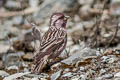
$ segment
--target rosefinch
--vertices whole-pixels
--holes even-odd
[[[40,45],[39,54],[38,52],[35,56],[35,62],[36,64],[34,69],[33,72],[38,73],[40,73],[44,67],[47,63],[47,60],[50,59],[54,59],[60,55],[65,48],[66,47],[67,39],[66,25],[68,17],[66,15],[65,17],[63,13],[55,13],[51,16],[50,21],[50,25],[48,30],[43,36],[41,40]]]

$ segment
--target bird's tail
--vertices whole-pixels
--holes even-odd
[[[46,67],[49,55],[45,55],[44,57],[39,60],[36,64],[34,70],[33,68],[33,73],[37,73],[38,74],[42,72],[43,68],[45,68]]]

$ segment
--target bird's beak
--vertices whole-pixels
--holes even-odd
[[[70,16],[65,16],[64,20],[66,20],[70,18]]]

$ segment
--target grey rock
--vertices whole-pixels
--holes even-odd
[[[113,55],[108,55],[110,56],[104,56],[101,58],[103,63],[105,62],[108,63],[112,63],[119,60],[118,59],[117,57]]]
[[[16,73],[4,78],[3,80],[14,80],[18,78],[18,77],[22,77],[22,76],[32,73],[30,72],[26,72],[24,73]]]
[[[72,77],[71,80],[78,80],[82,77],[80,75],[76,75]]]
[[[7,70],[13,70],[11,69],[18,70],[18,66],[14,65],[9,67],[8,66]]]
[[[119,16],[120,14],[120,0],[112,0],[111,3],[110,7],[111,13],[113,16]]]
[[[82,50],[77,52],[66,59],[62,61],[60,62],[62,62],[69,65],[72,64],[76,63],[78,61],[83,58],[92,56],[96,56],[96,50],[94,50],[89,48],[85,48]]]
[[[18,25],[20,25],[22,23],[23,17],[21,16],[15,16],[13,19],[13,24]]]
[[[61,74],[61,71],[63,70],[59,70],[59,71],[54,73],[54,74],[51,75],[51,80],[57,80],[58,78]]]
[[[7,1],[5,6],[8,8],[17,8],[21,6],[20,2],[19,1],[9,0]]]
[[[111,0],[111,5],[112,3],[116,3],[120,2],[120,0]]]
[[[114,77],[116,77],[120,78],[120,72],[119,72],[115,74]]]
[[[100,62],[104,62],[102,63],[107,62],[109,61],[109,57],[108,56],[105,56],[101,57],[102,61]]]
[[[118,58],[117,57],[113,55],[114,56],[110,55],[112,56],[108,56],[110,57],[108,63],[115,63],[113,62],[118,61]]]
[[[112,74],[105,74],[103,77],[106,79],[110,79],[114,77],[114,75]]]
[[[100,71],[100,75],[103,75],[106,71],[107,70],[101,69]]]
[[[57,12],[62,12],[71,10],[72,8],[72,10],[76,9],[77,5],[78,7],[77,3],[78,5],[77,0],[45,0],[40,6],[40,7],[37,13],[35,14],[34,15],[34,19],[39,22],[40,21],[42,21],[40,20],[49,16],[53,13],[59,11]]]
[[[13,24],[12,21],[8,20],[7,20],[2,24],[0,24],[1,25],[0,34],[0,39],[5,39],[5,38],[11,30],[12,28],[13,30],[12,25]]]
[[[24,54],[24,52],[18,52],[16,53],[12,53],[6,54],[2,57],[3,63],[6,68],[10,66],[16,65],[17,66],[22,66],[22,64],[20,60],[20,59]]]
[[[38,75],[36,74],[29,74],[26,76],[30,77],[43,78],[44,78],[44,79],[49,77],[49,75],[45,73],[42,73]]]
[[[73,76],[71,72],[69,72],[65,74],[61,77],[72,77]]]
[[[80,75],[81,80],[87,80],[87,75],[86,74],[84,75]]]
[[[39,78],[33,78],[30,80],[39,80]]]
[[[37,7],[39,2],[39,0],[29,0],[29,3],[30,7]]]
[[[79,4],[82,5],[89,4],[90,5],[95,1],[93,0],[78,0]]]
[[[0,70],[0,76],[3,77],[9,76],[10,75],[6,72],[2,70]]]
[[[84,67],[80,67],[80,71],[84,71],[86,69]]]
[[[113,80],[120,80],[120,78],[116,78]]]
[[[0,44],[0,54],[6,53],[10,46],[8,45]]]
[[[66,68],[63,73],[67,73],[71,70],[69,68]]]
[[[102,77],[99,77],[95,78],[95,80],[102,80],[104,78]]]

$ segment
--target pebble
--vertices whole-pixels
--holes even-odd
[[[101,69],[100,71],[100,75],[102,75],[107,71],[105,69]]]
[[[112,74],[105,74],[103,77],[106,79],[110,79],[114,77],[114,75]]]
[[[69,72],[63,75],[61,76],[64,77],[69,77],[73,76],[71,72]]]
[[[51,75],[51,80],[57,80],[58,78],[61,74],[61,71],[63,70],[59,70],[59,71],[54,73],[54,74]]]
[[[3,77],[9,76],[9,73],[6,72],[2,70],[0,70],[0,76]]]
[[[11,20],[13,20],[13,24],[18,25],[20,25],[22,23],[23,19],[23,17],[21,16],[16,16]]]
[[[119,77],[120,79],[120,72],[119,72],[115,74],[114,77]]]

